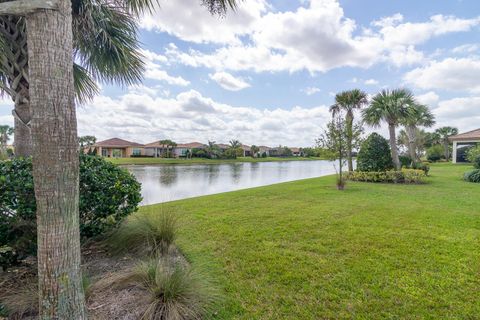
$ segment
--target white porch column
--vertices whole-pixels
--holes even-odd
[[[452,159],[452,163],[457,163],[457,141],[453,141]]]

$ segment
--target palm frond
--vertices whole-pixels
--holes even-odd
[[[211,14],[224,15],[225,15],[227,11],[229,8],[234,11],[236,10],[238,0],[202,0],[202,5],[206,7],[208,9]]]
[[[93,79],[102,82],[113,83],[121,85],[130,85],[139,82],[142,78],[145,67],[142,56],[139,51],[138,31],[135,19],[130,13],[121,7],[113,6],[109,3],[94,4],[89,1],[82,1],[73,21],[75,55],[83,67],[88,70]]]
[[[81,104],[93,99],[95,95],[99,93],[99,89],[96,83],[90,76],[87,70],[78,64],[74,63],[73,67],[74,83],[74,87],[75,91],[76,101]]]

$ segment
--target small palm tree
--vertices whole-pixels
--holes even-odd
[[[403,120],[408,114],[408,107],[416,102],[413,95],[409,90],[403,89],[395,89],[393,90],[383,90],[374,97],[369,107],[363,110],[362,114],[364,122],[374,127],[379,127],[382,122],[387,122],[389,130],[391,153],[393,161],[397,170],[400,170],[401,166],[396,143],[396,129]]]
[[[417,142],[416,140],[418,127],[422,126],[425,127],[432,127],[435,123],[434,116],[427,106],[419,104],[412,104],[407,107],[407,114],[401,121],[405,128],[408,138],[408,149],[410,157],[413,163],[419,161],[418,156],[416,152],[417,146]]]
[[[334,116],[341,112],[345,112],[346,114],[347,147],[347,152],[348,170],[353,172],[352,150],[353,130],[354,110],[359,109],[368,104],[367,94],[359,89],[352,89],[354,90],[345,91],[340,93],[335,96],[335,103],[330,107],[330,111],[332,114]]]
[[[256,156],[257,158],[257,154],[258,154],[260,150],[258,146],[254,145],[253,145],[250,147],[251,157],[255,158]]]
[[[447,127],[442,127],[436,130],[435,132],[439,135],[444,148],[445,159],[448,161],[450,158],[450,151],[449,144],[450,146],[449,138],[450,136],[457,135],[458,133],[458,129],[453,127],[445,126]]]

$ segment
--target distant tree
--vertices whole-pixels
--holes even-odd
[[[440,128],[435,131],[440,137],[441,143],[443,144],[444,150],[444,155],[447,162],[450,158],[450,146],[449,137],[458,134],[458,129],[453,127],[446,126]]]
[[[434,145],[441,144],[441,139],[440,135],[436,132],[425,132],[425,138],[424,136],[425,142],[425,148],[428,148],[433,146]]]
[[[90,149],[86,152],[89,154],[91,154],[90,146],[91,147],[95,144],[97,140],[95,136],[86,135],[88,136],[83,136],[79,137],[79,141],[80,151],[82,153],[84,153],[86,148]]]
[[[316,140],[317,146],[322,148],[328,152],[324,156],[333,161],[338,161],[337,180],[337,187],[339,190],[343,190],[345,185],[345,179],[343,173],[343,169],[347,161],[348,151],[348,145],[349,133],[348,133],[346,121],[337,114],[333,116],[331,121],[327,126],[327,128],[321,136]],[[353,138],[358,140],[362,133],[362,128],[358,125],[354,125],[352,128],[352,134]]]
[[[343,112],[345,112],[346,116],[347,143],[348,153],[347,157],[348,165],[348,170],[353,172],[353,162],[352,158],[353,142],[353,133],[354,109],[360,109],[368,104],[367,94],[359,89],[354,89],[352,90],[346,91],[339,93],[335,96],[335,103],[329,108],[333,115]]]
[[[206,148],[205,149],[206,154],[207,152],[207,157],[210,158],[216,158],[220,157],[221,153],[221,151],[215,141],[208,141],[208,144]]]
[[[388,124],[390,139],[390,145],[392,157],[396,169],[400,170],[401,166],[396,143],[396,129],[408,113],[408,106],[409,106],[415,103],[414,96],[409,90],[403,89],[396,89],[392,90],[383,90],[374,97],[371,102],[369,107],[363,110],[362,114],[364,122],[374,127],[379,127],[382,121]]]
[[[162,148],[162,157],[167,158],[168,158],[172,157],[173,151],[173,150],[177,145],[177,143],[171,140],[167,139],[163,140],[161,140],[160,139],[159,144]]]
[[[411,159],[414,163],[420,161],[417,151],[418,145],[417,146],[418,127],[432,127],[435,123],[434,116],[427,106],[414,103],[407,106],[407,112],[405,116],[400,122],[405,126],[405,130],[408,138],[408,143],[407,148]]]
[[[258,154],[260,150],[258,146],[254,145],[253,144],[250,148],[251,156],[253,158],[257,157]]]
[[[13,133],[13,128],[7,125],[0,125],[0,156],[6,157],[7,155],[7,146],[9,138]]]
[[[229,153],[229,157],[231,157],[235,158],[243,155],[242,143],[238,140],[230,140],[230,145],[229,149],[230,149],[228,153]]]

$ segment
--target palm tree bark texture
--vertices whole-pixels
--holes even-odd
[[[86,313],[80,263],[79,208],[79,167],[76,112],[74,102],[74,84],[73,73],[71,4],[70,0],[59,0],[57,10],[39,10],[27,16],[30,98],[32,121],[33,174],[37,207],[38,263],[39,289],[39,318],[44,319],[86,319]]]

